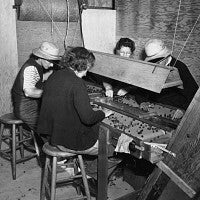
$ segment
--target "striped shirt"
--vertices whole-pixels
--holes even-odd
[[[26,67],[26,69],[24,71],[24,77],[23,90],[26,89],[34,88],[36,84],[40,79],[40,77],[36,67],[32,66],[28,66],[30,67]]]

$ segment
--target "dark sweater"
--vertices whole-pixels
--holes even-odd
[[[135,95],[136,100],[139,104],[143,102],[147,102],[147,101],[160,103],[177,107],[186,110],[193,98],[198,89],[198,86],[190,72],[186,65],[182,62],[172,57],[172,60],[169,65],[177,68],[181,79],[183,83],[183,88],[185,89],[181,89],[176,87],[172,87],[168,88],[162,90],[161,93],[156,93],[142,89],[138,89],[138,93],[137,91]],[[157,59],[153,60],[149,62],[156,62],[159,60]]]
[[[73,150],[84,150],[89,148],[94,145],[98,138],[98,122],[102,121],[105,116],[104,112],[100,111],[93,111],[91,106],[86,87],[83,80],[75,75],[75,73],[70,69],[64,69],[56,72],[47,80],[45,85],[44,90],[40,115],[38,125],[38,133],[50,135],[50,141],[52,145],[61,145]]]

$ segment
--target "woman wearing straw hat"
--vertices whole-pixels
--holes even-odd
[[[12,95],[13,105],[14,109],[14,113],[16,117],[20,119],[32,129],[30,130],[36,130],[40,106],[40,102],[43,91],[43,82],[48,79],[53,71],[48,69],[53,66],[53,61],[60,60],[59,50],[54,44],[47,42],[43,42],[40,47],[33,50],[32,54],[22,67],[18,73],[11,91]],[[47,73],[43,73],[46,69]]]
[[[148,91],[142,92],[142,95],[138,94],[136,94],[136,100],[140,105],[140,107],[144,109],[148,109],[149,106],[151,106],[150,102],[155,102],[164,104],[174,106],[181,109],[186,110],[193,98],[195,94],[198,89],[198,86],[186,65],[182,62],[178,60],[171,56],[171,52],[170,51],[165,45],[163,41],[159,39],[150,39],[145,45],[145,52],[147,56],[145,60],[146,61],[156,63],[160,63],[160,62],[165,60],[165,65],[172,66],[178,69],[179,74],[181,79],[183,83],[183,88],[174,87],[163,89],[159,94]],[[176,115],[176,112],[174,118],[178,118],[182,117],[183,113],[179,109]]]

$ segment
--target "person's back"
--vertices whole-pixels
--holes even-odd
[[[92,133],[93,131],[91,127],[95,121],[96,116],[92,112],[91,108],[88,108],[89,101],[89,97],[85,94],[86,88],[83,83],[83,80],[75,76],[72,70],[68,69],[64,69],[54,73],[46,83],[45,87],[42,101],[43,105],[41,109],[41,114],[40,118],[44,123],[38,125],[39,133],[44,134],[51,134],[51,144],[58,144],[66,146],[71,149],[77,150],[77,143],[79,140],[79,150],[83,150],[96,142],[98,130],[97,130]],[[79,115],[83,114],[84,112],[85,126],[83,123]],[[83,102],[88,102],[88,104],[84,103],[84,105],[81,104],[81,100]],[[104,117],[103,112],[101,118],[102,120]],[[79,113],[76,111],[78,106]],[[80,141],[85,139],[85,141]],[[84,137],[81,136],[84,134]]]
[[[102,121],[105,116],[104,112],[100,111],[95,111],[92,109],[86,87],[82,78],[86,73],[89,68],[88,66],[92,65],[93,63],[89,64],[87,60],[89,56],[94,54],[89,53],[84,47],[78,47],[71,50],[72,52],[66,54],[63,59],[66,66],[61,70],[54,73],[46,82],[43,95],[41,110],[38,125],[38,133],[42,135],[42,134],[46,134],[50,136],[50,141],[52,145],[58,146],[58,145],[74,150],[79,150],[79,151],[88,149],[94,145],[97,141],[98,137],[98,122]]]

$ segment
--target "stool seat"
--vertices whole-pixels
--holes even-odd
[[[43,147],[43,152],[47,154],[47,155],[59,157],[72,157],[76,155],[75,153],[66,152],[59,150],[57,147],[50,145],[48,142],[44,144]]]
[[[33,133],[24,129],[23,128],[23,121],[15,117],[14,113],[8,113],[1,116],[0,117],[0,155],[4,158],[10,161],[11,161],[12,173],[13,178],[15,181],[16,177],[16,164],[19,163],[23,162],[37,156],[37,154],[36,153],[27,155],[25,157],[24,151],[25,145],[26,147],[27,142],[33,139]],[[19,149],[21,158],[17,158],[17,156],[16,151]],[[2,148],[2,147],[2,143],[4,143],[6,147]],[[3,130],[7,129],[7,131]]]
[[[17,119],[13,113],[9,113],[2,115],[0,118],[0,122],[8,124],[23,124],[23,121],[19,119]]]
[[[40,200],[50,199],[51,200],[55,200],[56,198],[56,188],[60,182],[60,184],[66,183],[71,184],[72,184],[73,187],[73,181],[78,178],[82,178],[85,190],[85,195],[80,196],[78,197],[70,198],[70,200],[84,199],[91,200],[91,198],[88,183],[83,160],[82,155],[72,150],[66,151],[62,151],[57,148],[57,147],[50,145],[48,142],[43,145],[43,151],[46,155],[45,162],[45,166],[42,173],[43,175],[42,181],[41,188]],[[60,171],[56,168],[59,166],[63,166],[62,165],[57,163],[58,158],[61,158],[59,157],[65,158],[71,160],[64,164],[63,164],[65,167],[68,166],[71,168],[72,165],[73,167],[74,174],[69,177],[65,177],[65,175],[62,176],[62,180],[60,180],[57,176],[58,172]],[[81,195],[80,188],[76,187],[78,195]],[[81,176],[78,172],[78,167],[80,167],[79,170],[80,168]]]

